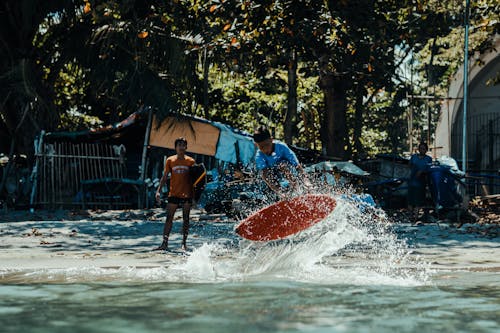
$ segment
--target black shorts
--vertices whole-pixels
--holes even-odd
[[[186,203],[192,204],[192,198],[186,198],[172,197],[168,197],[168,198],[167,202],[170,204],[182,205]]]

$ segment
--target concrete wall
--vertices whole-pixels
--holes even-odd
[[[469,73],[469,101],[467,139],[467,160],[473,162],[472,166],[476,168],[499,168],[500,156],[500,136],[484,138],[489,128],[491,132],[491,126],[494,125],[493,132],[500,134],[500,85],[487,85],[487,81],[496,76],[500,71],[500,36],[496,35],[494,43],[494,50],[472,56],[469,62],[470,66]],[[462,152],[463,76],[463,65],[453,79],[448,92],[449,99],[442,101],[441,114],[435,134],[435,146],[440,147],[437,151],[437,157],[444,155],[455,158],[461,167]],[[495,155],[490,157],[491,151]]]

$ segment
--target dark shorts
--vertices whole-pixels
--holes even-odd
[[[426,200],[426,187],[424,186],[411,186],[411,184],[408,188],[408,205],[416,207],[420,207],[425,206]]]
[[[186,203],[192,204],[192,198],[186,198],[172,197],[168,197],[168,198],[167,202],[170,204],[182,205]]]

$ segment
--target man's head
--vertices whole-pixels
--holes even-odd
[[[261,152],[267,155],[271,154],[273,149],[272,144],[272,138],[270,133],[266,126],[259,126],[255,131],[253,135],[254,142],[255,142]]]
[[[180,137],[175,140],[174,146],[177,153],[185,153],[185,152],[187,148],[187,141],[184,137]]]
[[[427,154],[425,153],[428,151],[428,147],[427,143],[423,142],[421,142],[418,147],[418,150],[421,155]]]

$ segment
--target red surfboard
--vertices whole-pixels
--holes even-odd
[[[327,195],[315,194],[308,194],[287,200],[280,201],[272,205],[266,207],[254,213],[239,223],[235,230],[237,234],[244,238],[255,241],[267,241],[281,239],[306,229],[327,217],[334,209],[336,205],[335,199]]]

